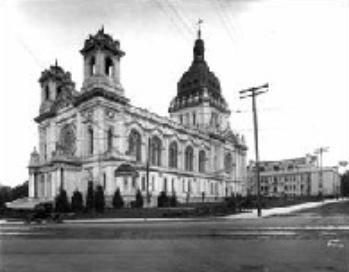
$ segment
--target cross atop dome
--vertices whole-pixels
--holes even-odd
[[[204,21],[203,20],[199,18],[197,23],[198,27],[198,39],[201,39],[201,23],[202,25]]]

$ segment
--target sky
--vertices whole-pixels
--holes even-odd
[[[167,116],[169,103],[176,93],[177,82],[191,64],[193,43],[196,37],[198,18],[203,19],[202,34],[206,48],[205,57],[211,69],[220,80],[223,94],[231,109],[231,126],[236,133],[245,135],[248,147],[248,160],[255,158],[254,147],[251,100],[239,100],[239,90],[266,83],[270,84],[269,91],[257,98],[258,111],[260,160],[276,160],[303,156],[322,146],[330,148],[324,155],[324,165],[335,166],[340,161],[349,159],[349,0],[126,0],[0,0],[0,129],[0,183],[13,186],[28,179],[28,166],[30,152],[38,145],[38,130],[33,118],[38,115],[40,102],[40,88],[38,81],[41,72],[58,60],[58,64],[71,73],[79,91],[82,83],[82,57],[79,52],[89,34],[94,34],[103,25],[106,32],[119,40],[126,55],[121,62],[121,80],[126,95],[134,105],[146,108],[160,115]]]

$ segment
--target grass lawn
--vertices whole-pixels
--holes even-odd
[[[331,216],[348,216],[349,214],[349,201],[343,201],[345,202],[334,203],[330,203],[319,207],[308,209],[302,210],[296,213],[308,213],[315,212],[320,216],[324,217]]]
[[[103,213],[87,212],[89,213],[79,213],[72,216],[72,218],[77,218],[81,219],[86,218],[172,218],[174,217],[179,218],[196,217],[219,216],[225,215],[234,214],[241,211],[236,209],[227,207],[226,203],[206,203],[199,205],[192,205],[175,207],[163,208],[132,208],[110,209],[105,209]]]
[[[262,208],[266,209],[280,207],[285,207],[300,204],[308,202],[314,202],[321,201],[321,198],[317,197],[297,197],[293,198],[262,198]]]

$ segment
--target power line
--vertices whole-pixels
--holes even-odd
[[[41,69],[44,69],[44,64],[43,66],[41,62],[31,50],[24,42],[19,36],[17,33],[15,36],[16,40],[24,49],[32,58],[37,66]]]
[[[168,17],[179,33],[185,40],[189,40],[189,37],[184,33],[186,32],[182,30],[184,29],[178,24],[176,19],[171,12],[167,10],[165,6],[163,5],[161,0],[155,0],[154,2],[159,8],[160,9],[165,13],[166,17]]]
[[[225,8],[224,8],[219,0],[215,1],[213,1],[211,2],[215,9],[217,10],[218,16],[223,26],[227,33],[230,40],[235,44],[235,41],[234,36],[231,31],[230,27],[229,20],[227,20],[224,12]]]
[[[181,14],[180,10],[175,7],[173,3],[172,4],[170,0],[165,0],[166,3],[167,1],[168,6],[173,12],[177,17],[187,31],[191,36],[194,35],[194,31],[190,24],[189,24],[185,18],[185,16]]]

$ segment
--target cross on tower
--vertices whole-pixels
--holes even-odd
[[[198,39],[202,38],[201,37],[201,25],[203,22],[203,20],[199,18],[198,23],[197,21],[198,29]]]

